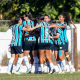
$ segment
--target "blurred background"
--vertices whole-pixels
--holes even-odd
[[[7,66],[8,62],[7,55],[8,46],[10,43],[12,37],[11,34],[11,30],[9,28],[9,21],[15,19],[15,14],[19,14],[20,16],[24,16],[22,15],[26,12],[31,12],[34,18],[36,18],[38,15],[40,13],[49,15],[49,17],[53,17],[54,19],[58,20],[59,16],[62,12],[67,12],[70,16],[72,20],[75,24],[77,28],[77,42],[76,46],[77,45],[78,60],[77,64],[78,62],[78,70],[80,67],[80,44],[79,46],[80,42],[80,35],[79,37],[80,31],[78,30],[80,30],[79,26],[80,28],[80,0],[0,0],[0,65],[3,66]],[[72,34],[71,29],[75,29],[74,28],[73,24],[71,27],[73,28],[69,28],[67,31],[67,34],[69,42],[69,53],[73,63],[74,63],[75,59],[74,61],[74,57],[73,59],[75,53],[74,52],[73,47],[72,49],[73,45],[73,44],[70,43],[74,41],[73,38],[74,40],[73,32]],[[54,62],[55,60],[54,55],[52,58]],[[56,62],[55,63],[56,65]]]

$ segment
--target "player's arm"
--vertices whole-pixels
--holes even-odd
[[[50,36],[50,38],[58,39],[60,35],[61,34],[57,33],[56,36]]]
[[[23,28],[23,31],[32,31],[37,28],[41,27],[41,25],[36,25],[36,26],[32,28],[31,29],[28,25],[27,28]]]
[[[58,25],[54,24],[52,25],[50,25],[49,28],[54,28]]]
[[[67,25],[64,25],[60,26],[56,26],[58,27],[65,28],[66,26]]]

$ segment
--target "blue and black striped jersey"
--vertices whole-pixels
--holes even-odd
[[[22,28],[24,26],[20,25],[17,24],[13,26],[12,29],[12,37],[11,46],[22,46],[22,31],[23,33]]]
[[[66,25],[66,27],[65,28],[61,28],[63,31],[63,37],[65,42],[69,42],[68,41],[66,33],[67,27],[67,23],[65,22],[64,21],[61,25],[61,23],[57,23],[57,27],[58,26]]]
[[[26,20],[28,21],[24,21],[23,24],[24,28],[26,25],[29,25],[31,29],[32,28],[34,27],[34,22],[30,20]],[[36,41],[36,36],[34,35],[32,35],[28,33],[30,32],[26,31],[24,32],[27,33],[30,35],[26,38],[25,39],[25,40],[32,41]]]
[[[39,22],[41,23],[37,23],[41,25],[40,29],[39,27],[38,29],[40,33],[40,36],[38,40],[38,43],[50,43],[50,42],[49,29],[49,24],[45,22]]]
[[[53,36],[54,32],[54,28],[50,28],[50,36]],[[50,38],[50,43],[53,44],[54,44],[54,39],[52,38]]]
[[[56,32],[55,30],[53,34],[55,37],[59,32],[60,35],[58,39],[54,39],[54,43],[57,45],[61,45],[61,44],[65,45],[65,43],[63,37],[63,30],[61,28],[57,28]]]

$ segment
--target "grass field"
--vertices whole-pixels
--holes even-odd
[[[0,80],[80,80],[80,72],[76,72],[72,74],[68,73],[64,74],[56,74],[58,73],[54,74],[27,74],[17,75],[13,74],[13,75],[4,74],[0,74]]]

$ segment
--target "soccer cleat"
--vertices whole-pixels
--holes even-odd
[[[34,72],[34,74],[39,74],[39,72]]]
[[[8,70],[7,74],[11,75],[11,72],[9,71]]]
[[[22,73],[18,71],[14,71],[14,74],[21,75]]]
[[[64,70],[66,69],[62,70],[62,74],[65,74],[66,70]]]
[[[62,70],[61,69],[58,73],[58,74],[62,74]]]
[[[73,73],[73,68],[70,68],[70,73]]]
[[[49,73],[49,74],[53,74],[57,71],[55,69],[51,69]]]
[[[30,73],[31,71],[31,69],[27,69],[26,74]]]

